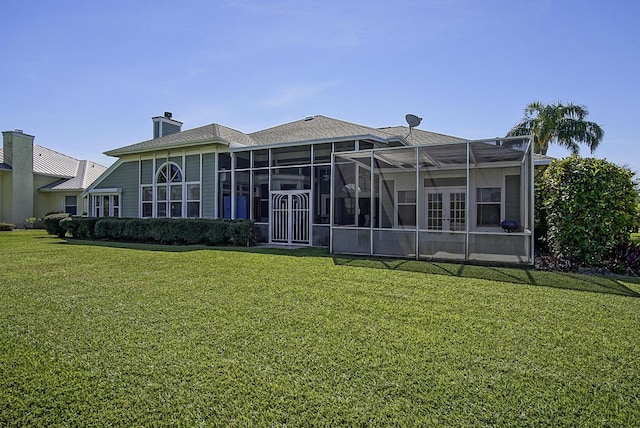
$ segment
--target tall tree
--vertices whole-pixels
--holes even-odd
[[[579,154],[579,143],[586,144],[593,153],[603,139],[604,131],[597,123],[584,120],[589,115],[586,107],[570,103],[566,104],[559,103],[545,104],[538,102],[532,102],[525,109],[523,119],[509,131],[508,136],[529,135],[534,135],[535,152],[546,155],[550,144],[555,143],[568,149],[574,154]]]

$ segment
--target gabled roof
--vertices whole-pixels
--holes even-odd
[[[147,152],[158,150],[196,146],[206,144],[222,144],[236,148],[285,144],[296,144],[326,141],[353,140],[370,140],[386,143],[393,141],[399,141],[409,145],[422,144],[445,143],[465,140],[461,138],[425,131],[413,129],[410,139],[406,138],[409,133],[409,128],[400,126],[383,128],[375,128],[335,119],[320,115],[306,117],[307,118],[247,134],[215,123],[127,146],[105,152],[108,156],[121,156],[127,154]]]
[[[215,123],[154,139],[148,140],[135,144],[105,152],[109,156],[119,156],[127,154],[153,151],[163,149],[194,146],[215,143],[229,145],[234,142],[244,145],[253,145],[251,139],[245,134],[230,128]]]

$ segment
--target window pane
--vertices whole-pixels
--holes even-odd
[[[145,201],[152,201],[153,194],[152,189],[152,187],[143,187],[142,192],[142,200]]]
[[[398,191],[398,202],[401,203],[415,203],[416,201],[416,192],[412,190],[410,191]]]
[[[157,217],[166,217],[167,215],[167,207],[165,202],[160,202],[158,203],[157,204]]]
[[[187,190],[188,196],[186,197],[190,200],[199,200],[200,198],[200,185],[198,184],[191,184],[187,185]]]
[[[477,198],[478,202],[501,202],[501,188],[477,188]]]
[[[117,195],[113,195],[113,203],[114,207],[119,206],[119,196]]]
[[[65,212],[71,215],[77,215],[77,207],[75,206],[65,206]]]
[[[169,177],[171,182],[182,182],[182,175],[177,165],[171,164],[170,165],[170,173]]]
[[[398,226],[416,226],[416,209],[415,205],[399,205],[398,208]]]
[[[198,202],[188,202],[187,205],[187,217],[191,217],[191,218],[200,216],[200,203]]]
[[[166,193],[167,191],[166,186],[158,186],[157,189],[157,200],[160,201],[165,201],[166,199]]]
[[[491,226],[500,224],[500,204],[481,204],[477,206],[477,226]]]
[[[115,217],[119,217],[119,208],[115,207],[114,206],[113,212],[113,216]]]
[[[182,217],[182,203],[180,202],[171,202],[171,217]]]
[[[142,217],[152,217],[152,204],[150,203],[143,203],[142,206]]]
[[[171,188],[171,200],[177,201],[178,200],[182,200],[182,186],[180,185],[172,185]]]
[[[76,206],[77,204],[77,197],[75,196],[65,196],[65,205],[72,206]]]

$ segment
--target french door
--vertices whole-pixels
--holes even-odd
[[[466,188],[461,188],[431,189],[426,190],[424,216],[425,214],[425,225],[427,230],[438,231],[465,231],[467,218],[466,211]]]
[[[310,245],[310,191],[297,191],[286,191],[272,192],[271,239],[271,243],[294,244]]]

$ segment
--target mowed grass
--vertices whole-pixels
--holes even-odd
[[[318,249],[291,251],[170,247],[66,241],[35,231],[0,232],[0,426],[523,426],[637,426],[640,420],[640,285],[632,278],[574,276],[524,270],[331,256]]]

